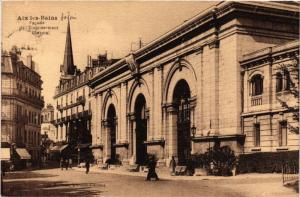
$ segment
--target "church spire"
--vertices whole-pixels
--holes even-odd
[[[74,63],[73,60],[72,42],[71,39],[70,22],[70,16],[68,16],[68,23],[67,28],[66,41],[64,54],[64,58],[62,67],[64,75],[74,75],[75,69]]]

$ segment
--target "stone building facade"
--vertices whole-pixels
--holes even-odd
[[[2,51],[1,76],[1,82],[2,86],[1,92],[2,96],[1,103],[1,142],[7,142],[17,150],[26,148],[34,162],[38,159],[40,141],[41,121],[40,123],[41,111],[44,105],[43,97],[41,96],[42,84],[41,76],[36,71],[34,62],[31,55],[27,56],[27,61],[26,66],[21,59],[21,52],[18,48],[14,47],[10,52]]]
[[[292,150],[299,150],[299,71],[299,39],[289,43],[268,48],[244,55],[241,62],[243,78],[243,111],[242,116],[243,132],[246,136],[244,148],[245,153]]]
[[[56,130],[56,127],[52,124],[54,120],[54,108],[51,104],[47,104],[47,106],[46,107],[42,109],[41,118],[41,134],[46,136],[51,140],[54,142],[58,141],[58,130]]]
[[[244,77],[241,73],[242,68],[239,62],[243,60],[245,54],[267,47],[273,46],[297,39],[299,35],[299,5],[270,2],[223,2],[196,16],[98,73],[93,76],[89,83],[91,90],[92,119],[91,126],[94,158],[104,160],[118,158],[125,164],[132,163],[145,164],[147,152],[158,156],[160,165],[168,165],[171,157],[175,156],[180,163],[184,164],[188,157],[192,154],[205,152],[210,146],[219,145],[229,145],[238,154],[244,152],[244,141],[250,149],[248,134],[244,132],[241,114],[245,114],[243,104],[242,81]]]
[[[81,72],[74,64],[73,57],[71,37],[70,22],[68,21],[64,59],[63,63],[61,66],[61,73],[60,80],[55,92],[54,99],[56,105],[54,108],[54,119],[52,122],[56,128],[56,141],[64,142],[70,145],[71,149],[88,149],[92,142],[91,127],[91,113],[92,109],[91,100],[91,89],[88,85],[89,80],[97,73],[118,60],[107,58],[107,54],[99,55],[96,59],[92,59],[90,55],[87,58],[87,64],[85,70]]]

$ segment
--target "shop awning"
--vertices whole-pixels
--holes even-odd
[[[54,147],[50,148],[50,152],[60,152],[64,150],[68,145],[55,145],[57,146],[52,146]]]
[[[93,149],[96,148],[101,148],[102,149],[103,148],[103,144],[93,144],[88,147]]]
[[[60,151],[59,150],[59,146],[54,146],[50,148],[50,152]]]
[[[25,148],[16,148],[16,152],[17,152],[21,159],[27,160],[31,159],[31,156]]]
[[[59,150],[62,151],[66,148],[67,148],[68,145],[64,145],[60,147]]]
[[[89,146],[92,144],[90,143],[87,143],[83,144],[78,144],[76,147],[76,149],[89,148]]]
[[[0,156],[2,161],[9,160],[10,160],[10,148],[1,148],[1,156]]]

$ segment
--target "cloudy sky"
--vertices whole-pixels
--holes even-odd
[[[98,53],[103,53],[107,51],[109,56],[116,58],[120,58],[129,53],[132,42],[138,42],[140,37],[143,43],[148,43],[163,34],[217,2],[131,2],[66,2],[3,2],[2,23],[2,40],[3,48],[7,50],[14,45],[25,48],[29,46],[34,49],[28,50],[23,50],[23,56],[29,53],[33,54],[33,59],[38,65],[38,70],[44,82],[43,87],[43,93],[46,103],[53,103],[53,98],[55,87],[58,83],[59,75],[59,67],[63,62],[63,58],[66,28],[67,22],[61,19],[62,15],[66,15],[70,14],[74,19],[71,20],[71,28],[74,62],[81,70],[85,67],[88,54],[94,56]],[[49,35],[35,36],[27,26],[49,27],[54,29],[42,31],[50,33]],[[42,16],[44,18],[56,18],[56,20],[41,20]],[[33,24],[36,22],[42,22],[42,24]],[[33,19],[39,17],[38,21]]]

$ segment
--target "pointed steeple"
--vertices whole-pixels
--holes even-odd
[[[66,75],[74,75],[75,69],[75,68],[73,60],[72,42],[71,39],[70,22],[69,16],[68,19],[68,23],[67,28],[66,41],[64,54],[64,58],[62,68],[65,76]]]

